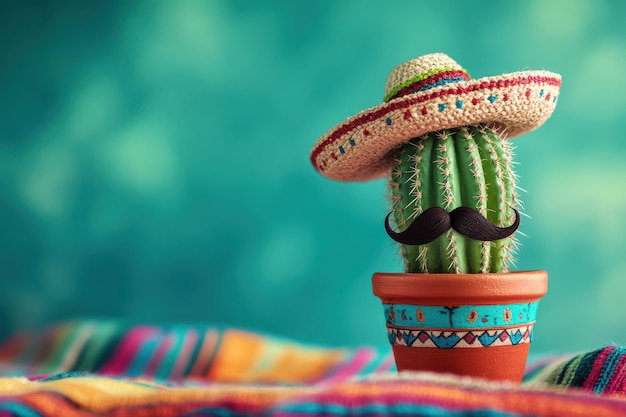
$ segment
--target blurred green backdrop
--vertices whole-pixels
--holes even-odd
[[[551,279],[549,295],[542,302],[534,352],[580,350],[613,342],[626,343],[626,216],[626,141],[624,136],[626,77],[626,2],[593,0],[533,1],[249,1],[153,0],[149,1],[97,1],[2,2],[0,17],[0,231],[0,307],[1,333],[76,317],[110,317],[150,323],[207,322],[258,330],[314,343],[335,345],[386,344],[381,303],[371,294],[370,279],[374,271],[400,271],[403,265],[382,226],[387,207],[384,181],[339,184],[319,176],[309,163],[309,150],[319,135],[348,116],[381,102],[387,71],[404,60],[438,50],[452,56],[476,78],[524,69],[549,69],[563,74],[563,88],[555,114],[542,128],[515,141],[526,212],[517,269],[547,269]]]

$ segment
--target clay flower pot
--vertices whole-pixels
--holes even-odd
[[[539,300],[547,291],[548,278],[546,271],[523,271],[510,273],[472,274],[448,274],[376,273],[373,277],[373,291],[383,302],[389,340],[392,346],[398,370],[426,371],[457,374],[496,380],[505,380],[521,382],[533,334]]]

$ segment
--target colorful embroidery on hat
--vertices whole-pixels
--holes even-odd
[[[384,99],[384,103],[396,98],[428,90],[436,87],[458,82],[470,80],[469,74],[464,70],[447,67],[430,71],[416,76],[393,88]]]
[[[322,163],[317,161],[319,154],[327,147],[345,135],[354,131],[361,126],[370,124],[374,121],[389,117],[390,113],[402,109],[409,109],[420,104],[431,102],[436,99],[440,99],[450,96],[458,96],[484,90],[494,90],[500,88],[508,88],[533,84],[541,84],[558,88],[561,84],[560,78],[552,76],[540,75],[524,75],[519,77],[504,79],[496,79],[484,81],[477,84],[456,85],[452,88],[437,90],[433,92],[420,95],[408,96],[384,106],[375,108],[362,113],[339,126],[316,145],[311,154],[311,161],[318,170],[325,171],[327,166],[322,167]],[[525,95],[529,101],[532,97],[532,88],[526,88]],[[428,115],[428,109],[424,104],[421,108],[421,115]],[[472,104],[479,105],[480,101],[476,96],[472,100]],[[364,129],[362,135],[367,136],[371,135],[370,130]],[[557,97],[555,93],[551,102],[556,103]]]

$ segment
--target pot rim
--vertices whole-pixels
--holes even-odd
[[[495,304],[533,302],[538,300],[547,293],[548,285],[548,276],[545,270],[533,270],[531,271],[517,271],[505,273],[465,274],[432,274],[410,273],[387,273],[381,272],[375,273],[372,279],[374,294],[387,304],[397,303],[431,305]]]

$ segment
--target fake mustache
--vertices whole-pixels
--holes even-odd
[[[451,228],[464,236],[481,241],[493,241],[508,237],[516,231],[520,223],[520,217],[518,211],[514,209],[515,219],[512,225],[502,228],[493,224],[473,208],[462,206],[448,212],[440,207],[431,207],[423,212],[402,232],[395,232],[389,224],[389,217],[392,213],[388,214],[385,219],[385,228],[389,236],[398,243],[409,245],[422,245],[432,242]]]

